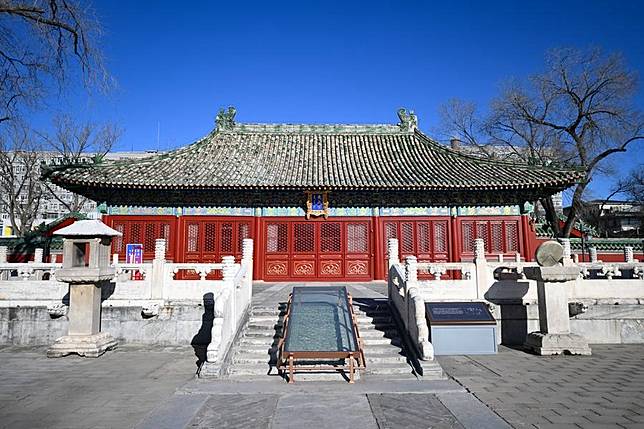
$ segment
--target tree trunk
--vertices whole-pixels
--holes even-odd
[[[586,187],[589,182],[588,180],[584,180],[581,184],[580,182],[575,189],[572,200],[570,212],[569,212],[565,223],[560,236],[563,238],[569,238],[580,210],[582,207],[582,197]]]
[[[557,213],[551,196],[540,199],[541,204],[544,209],[546,219],[552,230],[555,237],[560,237],[561,231],[558,214]]]

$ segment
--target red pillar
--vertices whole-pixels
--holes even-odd
[[[450,257],[452,262],[462,262],[460,257],[461,251],[460,240],[461,232],[459,227],[458,220],[457,216],[454,215],[450,217],[450,228],[449,243],[451,252]]]
[[[264,252],[265,247],[263,241],[263,235],[261,217],[256,214],[254,220],[254,236],[253,234],[254,242],[254,253],[253,258],[254,262],[253,277],[256,280],[263,280]]]
[[[374,267],[374,279],[380,280],[385,279],[385,268],[384,270],[385,253],[384,244],[382,238],[379,216],[372,216],[372,223],[371,227],[372,231],[371,235],[373,239],[372,256]]]
[[[523,245],[521,251],[522,255],[526,261],[532,261],[534,241],[534,234],[530,227],[529,222],[529,215],[525,214],[521,216],[521,221],[522,241]]]

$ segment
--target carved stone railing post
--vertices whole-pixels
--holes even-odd
[[[34,263],[42,263],[43,261],[43,249],[41,248],[36,248],[34,251]]]
[[[150,278],[150,283],[151,299],[164,299],[164,285],[165,277],[164,279],[166,247],[166,240],[162,238],[155,240],[155,255],[152,264],[152,272]]]
[[[475,259],[479,260],[480,259],[485,259],[485,244],[483,239],[479,238],[475,239]]]
[[[625,246],[624,248],[624,252],[625,262],[628,263],[632,263],[634,262],[634,258],[633,247],[631,246]]]
[[[570,265],[572,260],[572,254],[570,240],[567,238],[562,238],[558,240],[560,241],[560,243],[563,247],[563,261],[564,265]]]
[[[118,265],[119,261],[119,255],[115,253],[112,256],[112,265],[114,266]]]
[[[242,264],[246,265],[247,272],[246,276],[248,284],[248,295],[249,303],[252,298],[252,292],[253,270],[253,255],[254,249],[253,240],[249,238],[242,240]]]
[[[394,238],[392,238],[388,240],[388,268],[390,268],[394,265],[400,263],[398,251],[398,240]]]
[[[160,238],[155,240],[155,254],[154,259],[156,260],[165,261],[166,249],[166,240],[162,238]]]
[[[407,286],[408,287],[417,283],[417,279],[418,265],[416,256],[407,256],[405,260],[405,274]]]
[[[592,263],[596,263],[598,262],[597,251],[596,247],[592,246],[594,247],[589,247],[589,252],[590,262]]]
[[[235,286],[234,281],[236,273],[235,261],[233,256],[223,256],[222,261],[223,265],[222,272],[224,287],[230,289],[230,298],[228,311],[224,313],[227,317],[231,317],[232,322],[236,320],[236,304],[235,299],[236,295],[234,291]],[[235,335],[235,323],[230,323],[229,325],[231,329],[230,335]]]
[[[7,246],[0,246],[0,263],[7,263],[7,255],[8,251]],[[0,280],[7,280],[9,276],[9,271],[1,271],[0,274]]]
[[[38,248],[34,249],[34,258],[33,263],[42,263],[43,261],[43,249],[41,248]],[[39,270],[35,270],[34,273],[35,280],[42,280],[43,272],[44,271]]]
[[[485,253],[485,243],[483,239],[476,238],[475,241],[475,260],[474,260],[476,268],[476,280],[477,298],[481,300],[488,289],[490,285],[488,283],[488,265]]]
[[[58,263],[58,255],[56,254],[50,254],[50,262],[56,264],[54,263]]]

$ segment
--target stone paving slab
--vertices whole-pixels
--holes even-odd
[[[436,429],[445,429],[454,428],[463,429],[463,426],[450,411],[435,395],[421,394],[400,394],[382,393],[367,395],[375,418],[380,429],[391,429],[395,428],[406,429],[413,429],[421,427]]]
[[[437,358],[446,372],[511,425],[517,428],[563,427],[570,426],[578,428],[602,427],[607,428],[644,427],[644,344],[622,345],[592,345],[593,356],[538,356],[501,346],[497,355],[443,356]]]

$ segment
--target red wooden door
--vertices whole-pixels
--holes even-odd
[[[252,220],[208,217],[188,216],[182,218],[184,239],[182,243],[183,249],[182,262],[210,263],[221,262],[222,256],[234,256],[237,262],[242,256],[242,243],[244,238],[252,238]],[[210,275],[207,279],[215,279],[215,275]]]
[[[429,218],[399,218],[393,219],[387,218],[382,220],[383,230],[383,234],[385,254],[380,257],[385,257],[384,266],[388,266],[387,253],[388,240],[392,238],[398,239],[399,245],[399,257],[402,262],[408,256],[416,256],[419,262],[445,262],[449,261],[449,220],[445,218],[427,219]],[[418,273],[422,278],[426,273]]]
[[[264,219],[264,245],[259,257],[264,259],[264,280],[300,280],[304,281],[369,280],[373,278],[373,274],[370,233],[370,220],[347,219],[319,220],[302,221],[304,220],[281,219]]]

